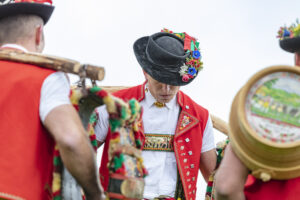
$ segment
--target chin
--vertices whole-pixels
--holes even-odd
[[[171,101],[171,99],[160,99],[159,102],[163,103],[167,103]]]

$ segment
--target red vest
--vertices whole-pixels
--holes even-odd
[[[245,186],[244,192],[247,200],[299,200],[300,198],[300,177],[288,180],[273,180],[266,182],[264,182],[255,178],[251,175],[249,175]]]
[[[54,71],[45,69],[36,66],[11,62],[0,61],[0,112],[1,110],[0,120],[0,198],[9,199],[48,200],[50,195],[52,179],[54,142],[41,123],[39,115],[40,93],[44,79]]]
[[[177,100],[181,108],[181,112],[179,117],[175,134],[174,139],[174,150],[180,177],[182,181],[186,199],[191,200],[196,198],[196,186],[199,169],[202,144],[202,139],[203,135],[209,115],[208,111],[194,102],[192,99],[183,93],[184,92],[179,91],[177,96]],[[100,176],[101,182],[105,190],[107,190],[109,178],[109,172],[107,167],[108,159],[108,150],[110,135],[110,131],[108,132],[105,143],[100,169]],[[139,101],[143,100],[145,96],[144,85],[140,85],[132,88],[117,91],[114,95],[126,101],[135,98]]]

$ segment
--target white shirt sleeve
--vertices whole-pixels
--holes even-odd
[[[203,136],[201,153],[206,152],[215,148],[215,146],[213,130],[212,120],[211,120],[210,116],[209,116]]]
[[[42,85],[41,92],[39,111],[41,121],[44,122],[45,119],[51,110],[58,106],[66,104],[70,104],[69,93],[70,95],[70,86],[66,76],[63,72],[55,72],[48,76],[44,81]]]
[[[96,112],[98,112],[98,116],[99,118],[95,127],[95,131],[96,139],[101,142],[105,142],[108,131],[109,125],[109,115],[106,109],[106,105],[103,105],[97,108],[96,107]]]

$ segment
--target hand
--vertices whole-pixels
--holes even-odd
[[[99,195],[100,194],[96,195],[87,196],[89,195],[84,196],[86,197],[86,200],[106,200],[106,197],[104,193],[103,192]]]
[[[103,189],[100,185],[100,189],[98,193],[97,191],[97,194],[90,194],[90,195],[85,193],[86,200],[105,200],[107,199]]]

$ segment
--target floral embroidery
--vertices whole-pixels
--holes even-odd
[[[180,131],[181,130],[191,123],[190,117],[186,116],[184,116],[181,123],[180,127]]]

